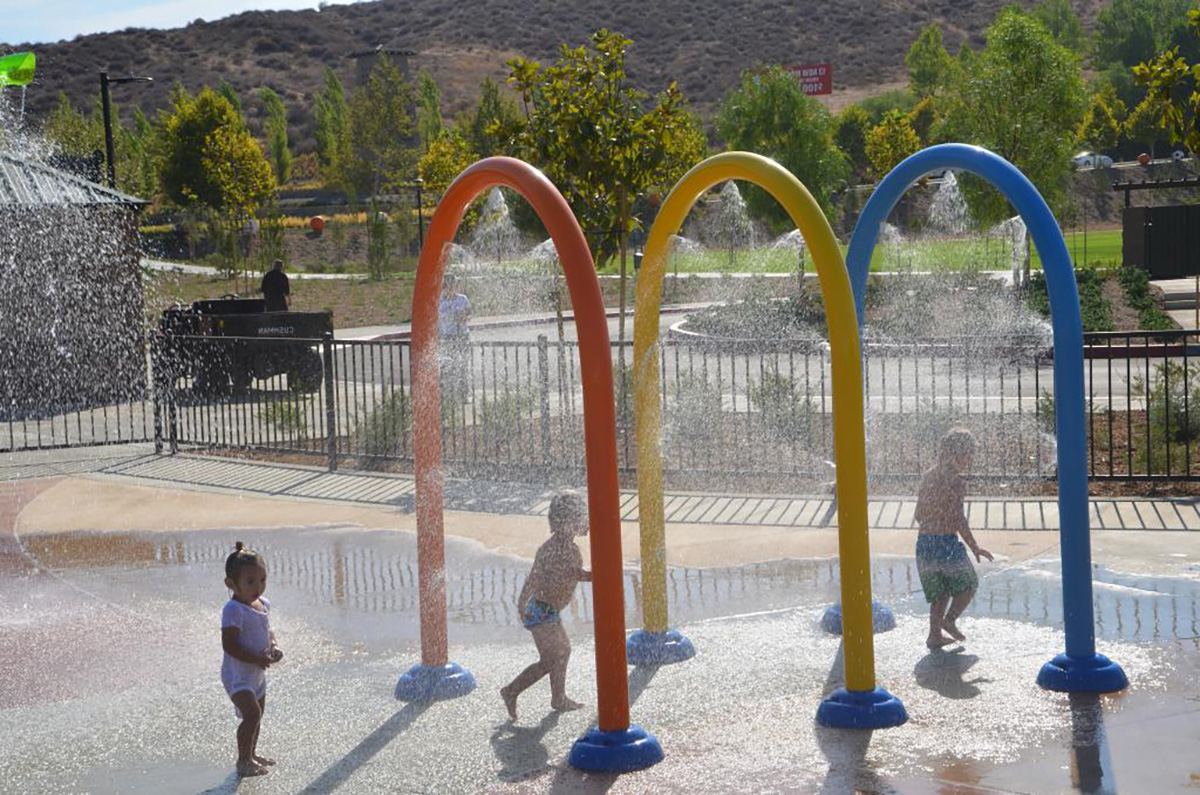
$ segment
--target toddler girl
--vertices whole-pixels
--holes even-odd
[[[264,562],[260,554],[247,548],[239,541],[225,563],[225,584],[232,592],[232,597],[224,606],[221,619],[221,632],[224,655],[221,671],[222,682],[241,719],[237,732],[238,757],[237,773],[242,776],[256,776],[266,774],[274,761],[256,754],[258,735],[265,703],[266,682],[265,669],[282,659],[282,653],[276,646],[269,620],[270,604],[262,595],[265,589],[267,576]]]

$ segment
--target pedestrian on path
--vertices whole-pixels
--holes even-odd
[[[265,311],[270,312],[287,312],[290,304],[290,283],[287,275],[283,272],[284,264],[281,259],[276,259],[273,264],[272,269],[265,274],[262,280],[260,288],[265,300]]]
[[[591,572],[583,568],[581,554],[574,539],[589,532],[584,501],[576,491],[562,491],[552,499],[548,514],[551,536],[538,550],[530,573],[517,601],[524,627],[531,632],[539,654],[539,660],[528,667],[500,692],[511,720],[517,720],[517,700],[520,694],[548,674],[550,679],[552,710],[559,711],[580,709],[582,705],[567,697],[565,686],[567,666],[571,652],[570,643],[561,622],[560,613],[571,602],[578,581],[591,582]]]

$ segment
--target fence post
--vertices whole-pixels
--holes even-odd
[[[161,338],[157,335],[152,335],[150,339],[150,381],[153,416],[154,438],[154,446],[155,454],[163,454],[163,426],[161,401],[163,394],[163,378],[161,360]]]
[[[549,474],[551,454],[550,427],[548,340],[546,335],[540,334],[537,338],[538,361],[540,388],[540,426],[543,463],[547,479],[549,479]]]
[[[327,439],[328,468],[330,472],[336,471],[338,466],[337,451],[337,417],[335,399],[334,378],[333,335],[329,331],[323,335],[322,344],[323,376],[325,393],[325,420]]]

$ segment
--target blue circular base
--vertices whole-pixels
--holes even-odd
[[[695,656],[695,649],[691,641],[674,628],[662,633],[652,633],[643,629],[635,632],[627,639],[626,651],[628,663],[632,665],[663,665],[686,661]]]
[[[603,731],[594,727],[574,742],[567,761],[575,768],[586,771],[607,772],[625,772],[644,769],[660,762],[664,757],[663,749],[655,736],[636,725],[630,725],[628,729],[621,731]]]
[[[874,633],[880,633],[892,630],[896,625],[894,614],[887,606],[872,599],[872,624]],[[821,627],[829,634],[842,635],[842,611],[841,604],[837,603],[827,608],[821,619]]]
[[[833,728],[876,729],[900,726],[909,719],[901,701],[880,686],[871,691],[851,691],[840,687],[823,700],[818,710],[816,720],[822,726]]]
[[[1110,693],[1125,689],[1128,685],[1128,678],[1120,666],[1103,655],[1097,653],[1089,657],[1073,657],[1061,653],[1042,667],[1037,677],[1037,684],[1045,689],[1062,692]]]
[[[418,664],[401,676],[395,689],[395,697],[400,701],[423,703],[454,698],[468,694],[474,690],[476,685],[474,677],[458,663],[448,663],[442,666],[426,666]]]

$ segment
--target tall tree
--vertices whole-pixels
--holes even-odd
[[[810,96],[805,95],[799,81],[779,66],[773,66],[761,72],[744,71],[741,81],[722,102],[717,117],[717,131],[731,149],[754,151],[775,159],[803,182],[827,214],[833,215],[832,195],[844,184],[849,172],[846,156],[833,142],[834,122],[825,106]],[[767,219],[780,228],[791,224],[785,210],[766,192],[750,185],[746,193],[747,205],[756,216]]]
[[[272,195],[275,185],[272,171],[257,142],[244,128],[235,110],[225,98],[207,87],[194,97],[184,92],[177,94],[163,127],[163,155],[160,178],[163,189],[169,199],[182,206],[203,205],[216,210],[251,211]]]
[[[869,172],[870,165],[866,152],[866,139],[871,127],[869,114],[859,104],[850,104],[836,117],[835,143],[845,155],[856,177],[863,177]]]
[[[476,154],[481,157],[508,154],[512,146],[512,138],[517,135],[525,122],[515,102],[501,91],[501,87],[489,77],[485,77],[480,86],[479,95],[475,107],[461,118],[457,125],[460,133],[468,142]]]
[[[1130,117],[1132,123],[1134,116],[1153,115],[1157,117],[1153,126],[1166,132],[1174,143],[1183,143],[1195,154],[1200,152],[1200,59],[1190,64],[1187,58],[1181,55],[1179,47],[1173,47],[1157,57],[1134,67],[1133,72],[1138,82],[1147,88],[1147,96]],[[1187,11],[1188,28],[1194,37],[1200,41],[1200,7]],[[1151,126],[1140,118],[1136,124],[1139,132]]]
[[[896,111],[889,111],[880,124],[870,130],[866,140],[866,150],[874,175],[881,179],[903,160],[920,149],[921,143],[912,125],[909,115]]]
[[[421,158],[418,165],[419,174],[424,183],[425,188],[437,195],[442,193],[459,173],[472,164],[477,159],[469,144],[456,130],[443,134],[430,144],[428,151]]]
[[[1123,124],[1127,109],[1114,90],[1110,88],[1106,91],[1100,91],[1093,95],[1077,133],[1077,140],[1080,145],[1097,150],[1113,150],[1119,145],[1123,136]]]
[[[1017,6],[1002,10],[986,33],[987,47],[967,62],[966,71],[958,82],[952,117],[947,120],[948,129],[957,138],[989,148],[1021,169],[1054,207],[1063,198],[1063,183],[1070,168],[1070,156],[1087,101],[1079,57],[1054,40],[1046,28]],[[1009,210],[1005,200],[979,180],[963,180],[963,188],[977,220],[997,220]]]
[[[510,61],[510,84],[521,94],[528,120],[517,136],[518,150],[546,172],[564,194],[580,222],[598,267],[602,267],[616,253],[620,257],[620,310],[619,339],[624,340],[628,240],[640,223],[633,211],[635,200],[650,189],[669,185],[705,155],[706,143],[701,129],[673,82],[647,111],[647,97],[629,85],[625,70],[625,51],[631,42],[617,33],[602,29],[591,36],[591,48],[563,46],[557,61],[547,66],[519,58]]]
[[[422,69],[419,73],[417,83],[417,132],[423,152],[428,152],[431,144],[441,135],[443,128],[441,109],[441,93],[439,87],[427,70]]]
[[[1033,10],[1034,17],[1041,22],[1058,42],[1075,53],[1083,53],[1086,38],[1081,21],[1071,7],[1069,0],[1042,0]]]
[[[289,146],[287,115],[283,102],[279,95],[270,87],[263,86],[258,93],[266,113],[264,131],[271,163],[277,184],[284,185],[290,177],[292,156]]]
[[[948,82],[955,63],[944,46],[941,28],[937,23],[932,23],[925,27],[906,55],[905,61],[909,74],[909,87],[918,100],[939,94]]]
[[[343,136],[337,157],[341,186],[352,196],[363,197],[411,176],[416,166],[416,155],[409,146],[413,123],[408,111],[413,103],[413,90],[410,83],[386,55],[380,55],[367,83],[357,88],[349,104],[347,135]]]
[[[348,113],[348,105],[342,83],[335,71],[327,65],[323,86],[317,93],[314,107],[315,137],[318,160],[327,184],[336,182],[338,150],[342,148],[342,142],[346,134]]]
[[[244,111],[238,91],[235,87],[222,77],[218,81],[216,88],[216,92],[227,100],[233,109],[240,124],[244,127]]]

